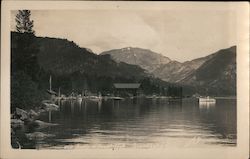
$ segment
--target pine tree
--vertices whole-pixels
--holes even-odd
[[[38,48],[35,44],[36,39],[34,35],[33,24],[33,20],[30,20],[30,16],[31,14],[30,10],[19,10],[16,16],[16,29],[19,34],[21,33],[21,35],[13,36],[13,37],[12,40],[16,41],[14,42],[16,47],[13,47],[11,52],[12,62],[12,72],[23,71],[33,79],[31,80],[37,80],[37,73],[39,70],[39,65],[37,59]],[[13,39],[15,36],[17,38]]]
[[[33,26],[33,20],[30,20],[30,16],[31,14],[30,10],[19,10],[17,15],[16,16],[15,21],[16,19],[16,30],[21,33],[30,33],[34,34],[35,33],[33,29],[32,30]]]
[[[33,20],[30,20],[30,16],[31,14],[29,10],[19,10],[16,16],[16,28],[17,32],[13,32],[11,35],[11,111],[14,111],[16,107],[24,109],[31,108],[39,104],[41,100],[43,95],[38,88],[38,84],[39,77],[38,77],[40,69],[37,58],[37,54],[39,50],[38,46],[36,44],[36,38],[34,34],[33,25]]]

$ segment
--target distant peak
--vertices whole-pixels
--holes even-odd
[[[123,51],[134,49],[131,47],[126,47],[124,48],[120,49]]]
[[[135,50],[142,50],[151,52],[154,52],[148,49],[141,48],[137,47],[124,47],[126,48],[121,48],[122,51],[126,51]]]

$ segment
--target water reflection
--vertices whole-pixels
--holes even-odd
[[[199,104],[199,108],[202,109],[211,109],[211,108],[215,107],[215,103],[213,102],[202,102],[200,103]]]
[[[42,115],[40,120],[46,120],[49,122],[57,123],[60,125],[40,130],[46,133],[52,133],[56,136],[52,139],[46,140],[42,143],[38,143],[40,147],[44,148],[48,147],[53,148],[64,148],[70,145],[77,145],[78,149],[91,146],[99,146],[107,148],[113,145],[127,147],[136,147],[158,146],[191,146],[223,146],[236,145],[236,104],[235,100],[220,100],[214,104],[198,104],[196,101],[188,102],[180,100],[170,101],[166,99],[144,99],[139,99],[112,100],[94,101],[60,101],[60,111]]]

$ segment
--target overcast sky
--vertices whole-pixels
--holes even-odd
[[[105,9],[91,10],[31,10],[31,19],[34,20],[34,29],[37,36],[45,36],[50,37],[65,38],[76,43],[81,47],[89,48],[94,52],[98,54],[104,51],[126,47],[137,47],[149,49],[155,52],[160,53],[174,60],[183,61],[190,60],[210,54],[220,49],[229,47],[236,44],[236,21],[235,12],[225,9],[221,10],[205,9],[201,7],[192,10],[188,9],[186,10],[182,8],[178,9],[166,9],[162,8],[157,10],[122,9],[124,10],[115,9],[103,10]],[[15,17],[16,11],[12,11],[11,29],[15,30]]]

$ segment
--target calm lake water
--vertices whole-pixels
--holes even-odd
[[[59,102],[60,110],[51,112],[51,114],[46,113],[41,116],[40,120],[53,123],[57,123],[58,125],[35,130],[24,130],[27,132],[32,132],[37,131],[51,135],[44,139],[25,140],[22,142],[30,147],[42,149],[99,148],[131,148],[174,147],[192,147],[225,146],[236,146],[236,100],[221,99],[216,101],[216,104],[200,104],[194,101],[187,101],[183,100],[169,102],[167,99],[147,99],[127,99],[120,101],[107,100],[99,102],[87,101],[63,101]]]

